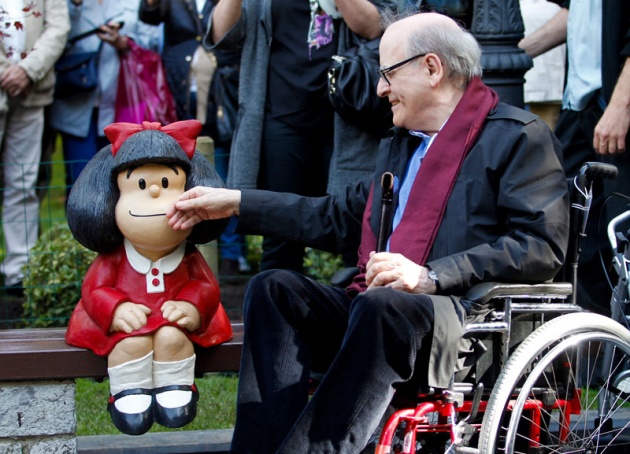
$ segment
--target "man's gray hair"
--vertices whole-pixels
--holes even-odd
[[[409,57],[417,54],[432,53],[438,55],[445,69],[446,74],[449,80],[460,89],[464,89],[473,77],[482,76],[481,55],[481,48],[473,35],[458,24],[459,31],[453,27],[445,27],[435,23],[427,23],[412,32],[409,38],[408,47]],[[383,14],[381,22],[384,29],[395,22],[415,14],[408,12],[394,14]]]

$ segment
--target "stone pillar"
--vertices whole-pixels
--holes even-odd
[[[210,267],[214,274],[218,277],[219,266],[218,263],[218,240],[214,240],[209,243],[201,245],[196,245]],[[214,144],[212,138],[205,136],[200,136],[197,140],[197,149],[214,167],[214,157],[215,159]]]
[[[3,383],[0,387],[0,453],[17,454],[25,453],[36,454],[74,454],[77,450],[75,400],[75,384],[71,381],[63,382],[23,382]]]
[[[533,66],[532,59],[516,46],[524,34],[524,26],[518,0],[475,0],[470,30],[482,47],[482,63],[484,74],[483,78],[484,82],[498,93],[501,101],[523,108],[524,104],[523,84],[525,72]]]

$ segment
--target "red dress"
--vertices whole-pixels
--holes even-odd
[[[98,255],[86,274],[82,287],[82,297],[72,314],[66,335],[66,342],[71,345],[90,349],[99,355],[107,356],[120,340],[128,337],[149,334],[166,325],[179,326],[164,319],[160,310],[163,303],[170,300],[179,300],[191,303],[198,309],[201,317],[201,327],[195,331],[182,330],[192,342],[204,347],[214,346],[232,338],[232,331],[230,322],[221,303],[218,282],[201,254],[193,244],[187,243],[180,262],[177,258],[173,269],[161,270],[147,259],[143,259],[147,267],[147,274],[136,271],[128,259],[124,244],[111,253]],[[115,308],[121,303],[126,301],[145,305],[152,310],[145,326],[129,334],[122,332],[109,332]]]

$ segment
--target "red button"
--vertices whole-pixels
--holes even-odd
[[[151,271],[152,275],[157,276],[159,274],[159,270],[157,268],[153,268]]]
[[[152,284],[155,286],[159,286],[160,282],[160,280],[158,279],[153,279]]]

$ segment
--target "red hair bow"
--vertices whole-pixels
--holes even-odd
[[[200,133],[203,125],[197,120],[185,120],[176,122],[163,126],[158,122],[151,122],[145,121],[141,124],[131,123],[114,123],[104,128],[104,133],[110,141],[112,145],[112,155],[115,156],[121,146],[127,138],[136,133],[145,130],[157,130],[166,133],[175,139],[180,145],[188,157],[192,160],[196,145],[196,140]]]

